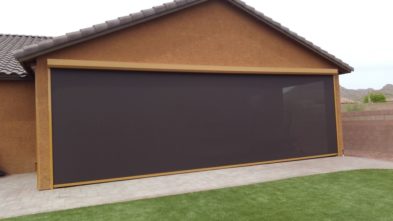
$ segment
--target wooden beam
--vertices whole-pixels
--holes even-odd
[[[344,155],[343,138],[342,126],[341,113],[341,103],[340,92],[339,77],[340,76],[337,75],[333,76],[334,93],[335,109],[336,127],[337,137],[338,156],[342,156]]]
[[[252,166],[264,164],[268,164],[282,162],[294,161],[301,160],[318,158],[327,157],[332,157],[337,156],[337,153],[333,153],[331,154],[327,154],[312,156],[284,159],[259,162],[246,163],[240,164],[220,166],[204,168],[193,169],[177,171],[166,172],[162,173],[158,173],[142,175],[135,176],[123,177],[108,179],[95,180],[78,182],[61,184],[55,184],[54,187],[55,188],[67,187],[72,186],[100,183],[118,181],[143,178],[151,177],[168,175],[181,174],[195,172],[209,171],[212,170],[224,169],[240,167]]]
[[[51,161],[51,142],[52,136],[51,131],[50,108],[51,110],[50,97],[50,75],[48,67],[47,69],[46,59],[38,59],[37,64],[35,78],[35,91],[36,113],[36,136],[37,170],[37,189],[42,190],[51,189],[53,181],[51,171],[52,162]]]
[[[85,69],[106,70],[136,71],[154,72],[176,72],[199,73],[231,74],[271,74],[294,75],[338,75],[338,69],[312,68],[295,68],[273,67],[252,67],[230,66],[193,65],[171,64],[138,63],[126,62],[100,61],[80,60],[57,59],[48,59],[48,67],[51,68]]]
[[[50,169],[49,167],[50,173],[50,188],[53,189],[54,180],[53,161],[53,133],[52,124],[53,126],[52,119],[52,95],[51,76],[51,72],[49,68],[48,68],[47,72],[48,76],[48,109],[49,117],[48,124],[49,132],[48,130],[49,136],[49,147],[50,153],[49,152]]]

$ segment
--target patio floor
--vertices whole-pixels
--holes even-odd
[[[374,168],[384,168],[393,169],[393,162],[353,157],[332,157],[324,158],[262,165],[183,174],[165,176],[98,184],[64,188],[46,191],[36,191],[36,181],[34,173],[14,175],[0,178],[0,218],[67,209],[125,201],[200,191],[269,181],[293,177],[324,173],[348,170]]]

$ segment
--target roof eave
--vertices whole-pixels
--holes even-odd
[[[34,79],[34,76],[30,74],[27,74],[23,76],[21,76],[18,74],[10,74],[0,73],[0,81],[6,80],[13,81],[29,81]]]

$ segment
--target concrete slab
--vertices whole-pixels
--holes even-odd
[[[36,182],[35,173],[14,175],[8,176],[0,179],[0,218],[60,210],[103,204],[148,198],[185,193],[215,189],[257,183],[293,177],[347,170],[374,168],[382,168],[393,169],[393,162],[353,157],[332,157],[326,158],[297,161],[227,169],[209,171],[139,179],[66,188],[44,191],[36,191]]]

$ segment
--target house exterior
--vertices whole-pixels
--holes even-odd
[[[34,79],[32,74],[27,73],[14,57],[12,51],[37,42],[48,39],[48,37],[11,35],[0,35],[0,114],[0,170],[4,171],[10,174],[31,172],[35,171],[36,155],[35,113],[35,92]]]
[[[37,38],[35,42],[11,52],[20,65],[15,66],[16,73],[3,73],[4,81],[0,81],[3,111],[1,117],[9,124],[0,126],[4,142],[1,147],[0,167],[10,173],[27,172],[37,170],[37,188],[41,190],[78,185],[239,166],[342,155],[342,142],[338,75],[353,71],[352,67],[242,2],[235,0],[184,0],[169,3],[54,38]]]

